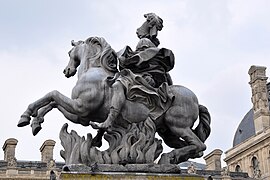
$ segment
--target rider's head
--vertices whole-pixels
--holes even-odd
[[[155,45],[150,39],[146,38],[141,38],[136,47],[136,51],[142,51],[148,48],[153,47],[157,47]]]

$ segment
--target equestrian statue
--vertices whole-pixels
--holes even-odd
[[[70,98],[55,90],[48,93],[43,97],[30,104],[22,116],[17,126],[22,127],[31,124],[34,136],[41,130],[41,125],[44,121],[44,116],[54,108],[58,109],[70,122],[97,129],[97,135],[93,138],[91,133],[87,134],[86,138],[79,136],[73,129],[69,134],[67,130],[68,125],[64,124],[60,132],[60,139],[64,149],[60,153],[65,160],[66,164],[84,164],[88,166],[94,163],[107,164],[142,164],[158,162],[158,164],[177,164],[192,158],[198,158],[203,156],[203,152],[206,148],[205,141],[210,134],[210,115],[206,107],[199,104],[196,95],[186,87],[173,84],[169,71],[174,68],[174,55],[171,50],[158,47],[160,43],[157,37],[158,33],[163,27],[163,20],[154,13],[150,13],[143,15],[146,19],[142,26],[137,29],[137,34],[139,41],[134,51],[128,45],[118,52],[114,51],[103,37],[91,37],[83,41],[71,42],[73,47],[69,52],[70,61],[63,72],[67,78],[73,76],[77,73],[78,79]],[[102,144],[104,138],[109,144],[109,149],[102,151],[98,149]],[[174,150],[170,152],[163,152],[162,141]],[[161,140],[156,137],[156,133],[163,139]],[[193,127],[197,118],[199,123]]]

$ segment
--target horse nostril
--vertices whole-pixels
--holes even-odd
[[[65,69],[64,69],[63,73],[65,74],[69,73],[70,69],[71,68],[67,68]]]

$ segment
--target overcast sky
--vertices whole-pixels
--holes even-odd
[[[63,161],[59,154],[62,147],[58,138],[59,131],[63,124],[67,122],[61,113],[56,110],[49,113],[45,118],[42,129],[38,135],[33,137],[30,126],[22,128],[17,127],[18,120],[29,104],[52,90],[57,90],[70,97],[71,91],[76,82],[77,77],[66,79],[62,72],[69,60],[68,52],[71,48],[70,40],[84,40],[91,36],[100,36],[105,38],[112,48],[118,51],[126,45],[130,45],[134,50],[138,40],[135,31],[145,20],[143,14],[153,12],[160,16],[164,22],[164,27],[158,36],[161,43],[159,47],[164,47],[172,50],[175,55],[175,67],[170,73],[174,83],[184,85],[190,89],[198,96],[199,102],[208,108],[212,116],[212,132],[206,143],[208,147],[206,154],[217,148],[225,151],[232,147],[233,137],[239,123],[252,106],[248,71],[251,65],[259,65],[268,67],[266,76],[270,76],[270,1],[266,0],[218,0],[175,0],[165,1],[157,0],[147,1],[137,0],[132,1],[90,0],[86,1],[54,0],[39,1],[33,0],[14,0],[8,1],[0,0],[0,35],[1,39],[0,48],[0,61],[1,69],[0,110],[1,118],[0,141],[2,145],[7,138],[15,137],[19,141],[16,150],[16,156],[18,160],[41,160],[39,148],[46,139],[53,139],[57,142],[54,151],[54,158],[58,161]],[[89,132],[96,133],[89,127],[83,127],[69,122],[69,130],[74,129],[82,136]],[[0,160],[4,155],[0,150]],[[201,158],[198,162],[205,162]]]

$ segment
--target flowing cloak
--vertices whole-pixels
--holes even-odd
[[[174,95],[169,91],[169,87],[167,83],[167,82],[162,83],[158,88],[155,88],[148,84],[148,82],[140,75],[133,73],[131,70],[127,69],[123,69],[114,77],[114,81],[119,81],[124,87],[124,88],[126,99],[135,102],[141,103],[148,107],[150,111],[150,115],[149,115],[152,120],[155,120],[168,110],[168,109],[171,105],[174,99]]]
[[[172,85],[172,81],[170,76],[168,72],[169,71],[174,68],[174,55],[172,51],[168,49],[164,48],[150,47],[138,52],[136,50],[135,52],[128,46],[126,46],[126,47],[117,53],[119,59],[119,63],[120,69],[129,69],[134,73],[138,73],[142,75],[146,74],[150,74],[154,80],[156,85],[155,86],[156,88],[160,86],[163,82],[167,82],[170,85]]]
[[[169,91],[169,86],[172,82],[168,73],[167,72],[173,68],[174,64],[174,57],[173,52],[169,50],[164,48],[160,49],[156,47],[151,47],[139,52],[133,52],[130,47],[126,46],[123,51],[118,53],[118,57],[120,62],[120,68],[122,69],[113,79],[120,82],[124,87],[126,98],[128,100],[144,104],[149,108],[150,112],[150,118],[155,120],[168,110],[172,103],[174,99],[174,95]],[[142,76],[146,74],[150,74],[154,80],[156,85],[155,87],[151,86]]]

